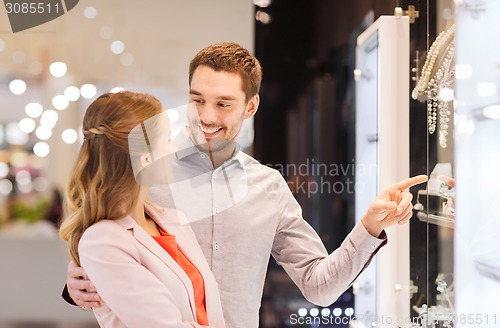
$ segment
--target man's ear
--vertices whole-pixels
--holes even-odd
[[[260,98],[258,94],[257,94],[253,96],[252,97],[247,104],[244,115],[244,119],[247,119],[253,117],[257,111],[259,106],[260,100]]]

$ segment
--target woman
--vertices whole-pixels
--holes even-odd
[[[65,216],[60,229],[60,237],[66,241],[73,261],[83,267],[94,284],[105,305],[92,309],[101,327],[220,327],[225,327],[216,283],[204,256],[189,225],[183,224],[187,220],[174,210],[156,208],[146,201],[147,185],[167,182],[170,173],[170,163],[174,149],[169,137],[170,131],[168,116],[157,99],[149,95],[125,91],[114,94],[108,93],[97,98],[86,111],[83,121],[84,141],[66,193]]]

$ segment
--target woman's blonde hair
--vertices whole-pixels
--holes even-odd
[[[145,120],[163,112],[161,103],[151,95],[125,91],[114,94],[110,93],[104,94],[99,97],[88,107],[83,120],[83,131],[85,139],[81,148],[67,188],[65,197],[63,221],[59,231],[60,238],[67,241],[71,258],[79,265],[78,244],[82,235],[87,228],[99,221],[105,219],[117,219],[126,216],[136,205],[140,187],[134,178],[131,161],[132,157],[140,154],[130,154],[128,140],[130,131]]]

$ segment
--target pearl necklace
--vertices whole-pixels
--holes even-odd
[[[422,75],[412,93],[412,99],[422,99],[422,95],[427,99],[428,133],[433,134],[436,129],[439,111],[439,143],[442,148],[446,148],[447,144],[447,136],[451,112],[449,108],[449,103],[453,99],[447,99],[443,100],[440,96],[441,90],[445,88],[453,90],[454,86],[455,74],[454,62],[455,44],[454,34],[456,25],[452,25],[450,28],[440,33],[430,48],[422,71]]]

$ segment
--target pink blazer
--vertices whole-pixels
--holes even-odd
[[[116,220],[102,220],[92,226],[85,231],[79,243],[79,251],[81,264],[106,305],[94,309],[94,313],[101,327],[160,328],[202,327],[196,322],[196,313],[193,288],[190,279],[184,271],[156,241],[140,227],[132,217]],[[179,247],[190,261],[196,266],[204,278],[206,297],[206,305],[209,327],[225,327],[217,284],[214,278],[204,255],[189,224],[178,224],[184,220],[175,210],[163,209],[160,215],[156,210],[146,208],[151,217],[167,232],[176,236]]]

